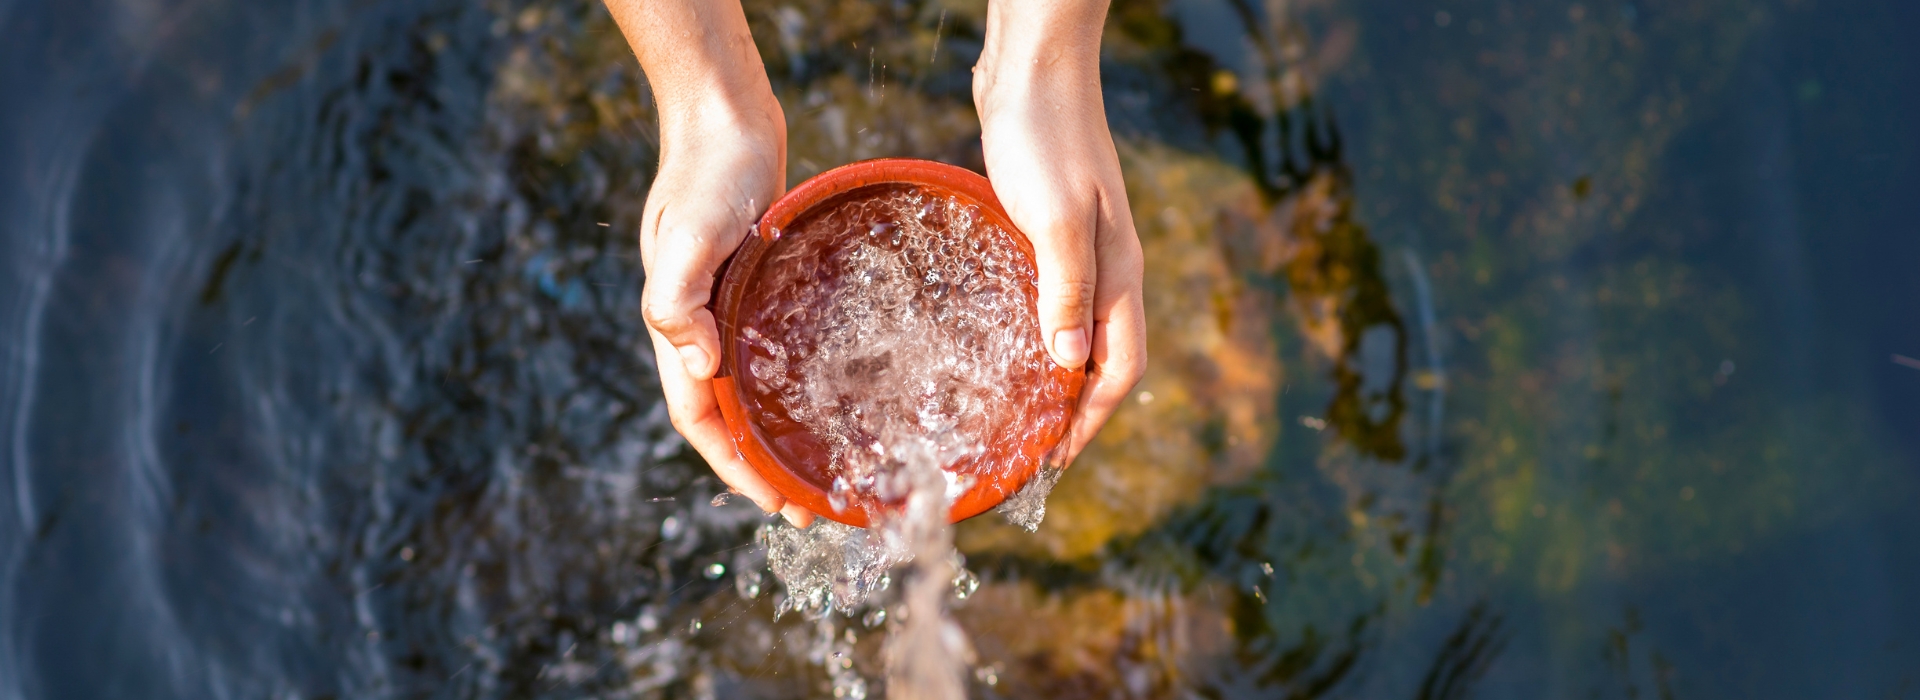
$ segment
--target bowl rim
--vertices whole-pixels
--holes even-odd
[[[796,474],[775,455],[752,420],[743,388],[732,370],[738,358],[737,316],[750,279],[754,278],[762,260],[789,225],[815,207],[858,190],[881,185],[911,185],[943,191],[978,206],[989,221],[1017,234],[1012,237],[1022,254],[1032,261],[1036,254],[1026,235],[1013,225],[986,178],[970,170],[945,163],[907,158],[883,158],[856,162],[828,170],[801,183],[773,203],[731,257],[722,265],[710,306],[720,334],[721,362],[713,382],[717,402],[736,449],[749,466],[786,498],[820,516],[854,527],[869,526],[868,508],[851,506],[836,512],[825,490]],[[975,484],[955,499],[949,514],[950,522],[958,522],[992,509],[1026,484],[1064,437],[1072,417],[1058,427],[1021,447],[1029,462],[1000,480]],[[1085,370],[1069,372],[1067,400],[1076,413],[1085,378]]]

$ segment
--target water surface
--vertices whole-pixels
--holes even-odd
[[[982,517],[960,528],[959,545],[982,583],[957,611],[980,657],[973,691],[982,698],[1900,697],[1920,691],[1920,528],[1913,516],[1920,436],[1920,145],[1910,124],[1920,90],[1919,14],[1905,3],[1743,0],[1595,3],[1116,0],[1105,38],[1105,89],[1148,262],[1151,372],[1086,457],[1063,477],[1037,535]],[[646,84],[604,10],[592,2],[305,1],[0,2],[0,447],[0,698],[821,697],[850,673],[879,679],[880,632],[859,621],[774,620],[752,534],[764,520],[744,504],[709,505],[721,487],[667,425],[639,315],[635,232],[659,146]],[[747,10],[791,126],[790,182],[862,157],[913,156],[981,167],[967,72],[980,49],[981,2],[752,1]]]

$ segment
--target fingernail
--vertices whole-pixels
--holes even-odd
[[[1076,368],[1085,364],[1089,354],[1089,345],[1085,328],[1059,330],[1054,334],[1053,351],[1060,365],[1070,368]]]
[[[678,347],[678,352],[682,359],[683,365],[688,373],[697,376],[702,374],[708,359],[707,353],[697,345],[687,345]]]

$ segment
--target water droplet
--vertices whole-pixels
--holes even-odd
[[[712,580],[717,579],[724,575],[726,571],[726,565],[716,562],[711,564],[704,570],[704,574],[707,579]]]
[[[980,588],[980,580],[974,573],[961,567],[956,574],[952,582],[954,596],[957,600],[965,601]]]
[[[844,477],[836,477],[829,492],[829,503],[835,512],[845,512],[849,503],[849,496],[852,490],[850,485]]]

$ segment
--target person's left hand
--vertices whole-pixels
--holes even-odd
[[[1117,154],[1105,117],[1098,74],[1099,18],[1066,18],[1073,28],[1061,33],[1045,31],[1043,22],[1022,22],[1021,10],[1002,2],[992,5],[987,46],[975,71],[974,94],[982,125],[986,172],[1011,221],[1032,241],[1037,257],[1041,335],[1056,364],[1073,370],[1085,366],[1088,380],[1071,424],[1063,466],[1079,454],[1143,375],[1146,361],[1142,251],[1129,210]],[[1091,29],[1091,47],[1062,36]]]

